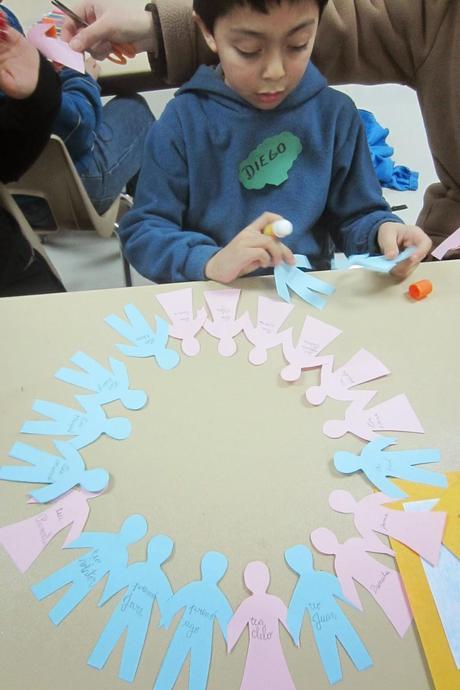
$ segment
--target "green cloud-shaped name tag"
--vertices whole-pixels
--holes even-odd
[[[239,165],[239,180],[246,189],[261,189],[268,184],[279,186],[288,179],[288,173],[298,156],[302,150],[302,145],[298,137],[290,132],[285,131],[275,136],[266,139],[254,149],[244,161]]]

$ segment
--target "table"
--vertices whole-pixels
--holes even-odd
[[[52,377],[79,348],[102,362],[110,355],[127,362],[132,386],[147,390],[151,401],[142,411],[129,412],[116,402],[105,407],[108,415],[126,414],[134,424],[131,438],[122,442],[104,437],[81,451],[88,467],[105,466],[112,475],[109,493],[92,501],[87,530],[116,531],[128,513],[141,513],[149,520],[149,535],[163,533],[175,539],[175,552],[164,568],[175,590],[199,576],[199,560],[208,549],[221,550],[231,565],[220,586],[235,608],[246,595],[241,574],[249,560],[263,560],[271,570],[270,592],[288,602],[297,579],[282,560],[285,547],[308,542],[310,530],[323,525],[333,529],[341,541],[356,534],[350,517],[331,512],[326,499],[332,488],[347,488],[358,498],[370,491],[362,476],[339,477],[330,461],[335,450],[360,450],[363,442],[349,435],[340,440],[327,439],[320,430],[324,421],[344,413],[345,404],[329,400],[316,409],[303,402],[304,389],[316,382],[317,372],[308,372],[295,384],[285,384],[278,376],[284,360],[279,349],[270,350],[267,363],[257,368],[246,361],[250,345],[240,333],[237,355],[226,360],[217,354],[216,341],[204,332],[200,333],[201,353],[192,359],[184,356],[178,368],[162,372],[151,359],[126,359],[114,346],[123,339],[103,322],[106,314],[121,314],[126,303],[134,303],[149,320],[163,312],[154,295],[174,288],[168,285],[0,300],[2,381],[0,407],[2,458],[17,439],[51,450],[51,439],[17,433],[24,420],[38,417],[30,409],[36,397],[71,405],[78,390]],[[440,447],[442,455],[441,470],[459,469],[458,402],[460,323],[458,318],[460,261],[421,265],[415,277],[432,279],[434,291],[425,301],[411,302],[406,294],[410,279],[398,284],[390,278],[360,270],[320,274],[338,288],[321,314],[297,300],[287,323],[298,331],[307,313],[343,329],[343,334],[325,350],[342,363],[360,347],[366,347],[390,368],[391,375],[377,382],[376,403],[399,393],[406,393],[425,429],[425,435],[397,433],[400,448]],[[114,607],[112,601],[98,610],[101,582],[63,623],[55,628],[46,615],[62,593],[37,602],[29,586],[85,552],[61,550],[66,529],[52,541],[26,574],[21,575],[0,546],[0,597],[2,608],[0,647],[2,687],[17,690],[27,687],[36,690],[117,690],[128,686],[117,678],[121,649],[119,644],[102,672],[85,663]],[[343,690],[428,689],[432,687],[414,627],[401,641],[367,592],[360,588],[365,613],[343,606],[374,659],[374,667],[359,674],[342,650]],[[329,689],[314,643],[308,619],[304,622],[301,650],[295,648],[282,630],[282,643],[297,688]],[[209,690],[239,689],[246,651],[245,637],[228,657],[216,624]],[[156,608],[133,689],[150,690],[171,635],[156,627],[160,617]],[[41,508],[25,505],[25,492],[32,486],[0,482],[0,526],[24,519]],[[255,278],[236,281],[242,292],[238,313],[248,309],[255,319],[258,294],[275,297],[272,278]],[[211,283],[193,283],[195,309],[202,306],[201,291],[218,287]],[[145,559],[146,539],[130,548],[130,561]],[[314,552],[315,568],[332,571],[331,557]],[[186,689],[188,674],[183,671],[175,688]]]

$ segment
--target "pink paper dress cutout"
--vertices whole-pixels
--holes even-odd
[[[340,401],[359,400],[364,407],[375,395],[375,391],[361,391],[351,390],[354,386],[368,382],[387,375],[390,373],[383,363],[368,351],[362,348],[343,365],[336,370],[332,372],[332,363],[322,367],[320,385],[311,387],[306,392],[306,399],[313,405],[321,405],[327,397]]]
[[[255,328],[249,318],[247,318],[244,325],[244,331],[247,338],[255,347],[249,352],[249,361],[256,366],[265,363],[267,359],[267,350],[277,346],[281,343],[286,335],[286,331],[281,333],[278,331],[291,312],[294,306],[285,302],[270,299],[260,295],[258,299],[257,321]]]
[[[219,354],[228,357],[234,355],[238,349],[233,339],[238,334],[243,330],[244,323],[247,318],[246,312],[240,319],[236,319],[236,313],[241,290],[232,288],[227,288],[222,290],[204,291],[204,295],[212,316],[212,320],[208,319],[204,322],[203,327],[210,335],[219,339],[218,350]]]
[[[412,623],[412,615],[401,578],[397,571],[381,563],[369,555],[368,551],[380,552],[381,548],[374,548],[361,538],[353,538],[346,540],[343,544],[339,543],[336,536],[330,529],[320,527],[311,532],[310,538],[312,543],[318,551],[335,556],[334,563],[334,568],[341,585],[344,596],[362,611],[363,609],[354,580],[360,583],[373,597],[402,638]]]
[[[424,433],[424,430],[405,394],[400,394],[368,409],[364,409],[361,401],[353,401],[346,410],[344,420],[331,420],[326,422],[323,427],[323,431],[329,438],[339,438],[349,432],[365,440],[371,441],[381,435],[381,431],[398,431]]]
[[[279,598],[267,593],[270,577],[268,567],[262,562],[254,561],[247,565],[244,572],[244,580],[247,588],[252,594],[242,602],[228,624],[227,633],[228,650],[230,653],[247,625],[249,629],[249,646],[240,690],[296,690],[286,662],[279,635],[279,622],[289,631],[287,625],[287,608]]]
[[[293,345],[292,334],[293,328],[288,329],[286,336],[282,344],[283,354],[288,364],[281,372],[281,378],[286,381],[293,382],[299,379],[303,370],[319,367],[330,361],[332,369],[332,356],[322,357],[318,357],[319,353],[337,337],[343,332],[341,330],[308,315],[305,319],[299,339],[296,346]]]
[[[194,318],[192,288],[185,288],[156,295],[156,297],[167,314],[171,322],[169,326],[169,334],[173,337],[182,341],[181,346],[183,352],[188,356],[193,356],[198,354],[200,350],[200,345],[195,336],[203,326],[207,316],[206,310],[201,307]]]
[[[70,529],[63,545],[66,546],[79,537],[85,526],[90,511],[88,500],[94,498],[101,493],[92,493],[82,489],[76,489],[69,492],[53,503],[45,510],[27,519],[0,528],[0,543],[7,552],[20,572],[25,573],[48,544],[61,530],[70,525]]]
[[[329,505],[337,512],[353,514],[355,526],[367,544],[383,545],[375,532],[394,538],[409,547],[430,563],[436,565],[439,558],[441,545],[447,514],[443,512],[426,511],[414,513],[391,509],[383,505],[394,500],[380,492],[370,494],[357,502],[347,490],[334,490],[329,496]]]

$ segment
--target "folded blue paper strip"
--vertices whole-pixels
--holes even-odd
[[[317,278],[306,273],[302,269],[311,269],[311,265],[306,256],[295,254],[296,264],[291,266],[284,262],[274,268],[274,274],[276,290],[280,298],[289,303],[290,299],[289,289],[296,293],[300,298],[318,309],[323,309],[327,301],[318,294],[330,295],[335,291],[335,287]]]
[[[50,485],[28,492],[38,503],[46,503],[57,498],[78,485],[91,492],[99,492],[106,488],[109,481],[109,473],[104,469],[97,469],[86,470],[85,464],[77,449],[69,443],[57,440],[53,442],[60,456],[56,456],[27,444],[18,442],[13,445],[9,452],[11,457],[29,464],[28,466],[15,465],[7,466],[0,466],[0,479],[19,482],[41,483]]]
[[[180,360],[178,353],[173,350],[167,348],[169,334],[167,321],[155,315],[157,330],[154,332],[140,311],[133,304],[127,304],[124,309],[128,321],[124,321],[114,314],[105,317],[105,321],[121,335],[131,342],[132,346],[117,343],[117,348],[126,356],[143,358],[154,357],[161,368],[167,370],[176,367]]]
[[[404,250],[394,259],[388,259],[381,255],[372,256],[368,254],[354,255],[347,257],[342,257],[334,258],[330,267],[334,270],[346,269],[353,265],[357,265],[369,270],[381,273],[388,273],[398,264],[410,257],[416,251],[416,247],[409,247]]]

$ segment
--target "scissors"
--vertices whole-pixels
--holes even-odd
[[[112,48],[111,53],[106,57],[115,64],[125,65],[127,62],[127,58],[135,58],[136,52],[133,45],[128,43],[124,43],[122,44],[112,44]],[[51,4],[58,8],[62,12],[74,21],[78,28],[89,27],[88,23],[59,0],[51,0]]]

